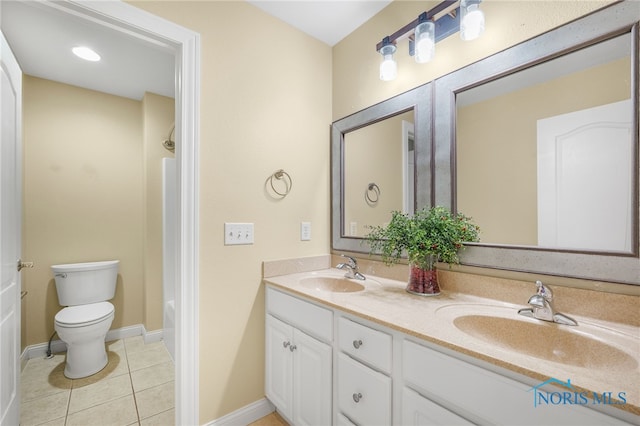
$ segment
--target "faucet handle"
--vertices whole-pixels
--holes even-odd
[[[355,268],[357,268],[357,262],[355,258],[342,254],[341,253],[341,257],[343,257],[347,259],[350,267]]]
[[[545,298],[546,300],[551,301],[553,298],[553,294],[550,288],[542,283],[539,279],[535,283],[537,287],[537,294]]]

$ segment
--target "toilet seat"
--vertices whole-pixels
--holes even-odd
[[[58,312],[55,316],[55,323],[60,326],[70,328],[88,326],[102,321],[114,313],[114,306],[109,302],[100,302],[96,303],[67,307]]]

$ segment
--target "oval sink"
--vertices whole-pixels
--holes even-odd
[[[300,285],[312,290],[327,292],[336,292],[343,293],[356,292],[364,290],[364,286],[352,280],[346,278],[332,277],[308,277],[310,278],[305,278],[300,281]]]
[[[599,369],[604,368],[612,368],[630,371],[635,370],[638,366],[638,362],[630,355],[614,346],[608,344],[599,337],[584,333],[589,332],[588,327],[580,325],[576,327],[555,324],[537,320],[531,321],[518,318],[508,318],[497,316],[473,314],[457,316],[453,321],[454,326],[466,334],[506,349],[537,358],[574,366]]]

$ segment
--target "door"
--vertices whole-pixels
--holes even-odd
[[[293,335],[293,328],[287,324],[270,315],[266,315],[266,330],[265,343],[266,347],[265,366],[265,392],[267,397],[279,410],[286,417],[291,419],[293,410],[292,401],[293,397],[292,388],[292,376],[293,372],[292,365],[293,359],[292,355]]]
[[[331,425],[332,403],[332,348],[328,345],[317,340],[294,328],[293,375],[293,424],[301,426],[310,425]]]
[[[1,120],[0,145],[0,325],[0,425],[19,425],[19,381],[20,365],[19,361],[21,317],[20,312],[20,297],[21,285],[17,265],[20,256],[21,230],[21,101],[22,73],[3,35],[0,32],[0,116]]]
[[[538,245],[575,249],[584,249],[631,252],[632,232],[632,177],[633,155],[631,132],[630,101],[627,100],[538,120]]]

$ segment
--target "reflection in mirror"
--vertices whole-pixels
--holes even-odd
[[[472,217],[482,230],[482,243],[529,246],[582,251],[632,252],[634,222],[638,217],[637,207],[634,203],[633,184],[636,175],[634,153],[631,65],[632,37],[627,33],[456,94],[456,167],[457,209]]]
[[[389,222],[392,210],[413,213],[414,197],[414,110],[410,110],[344,134],[344,201],[344,234],[353,237],[364,237],[369,231],[369,226],[380,226]]]

